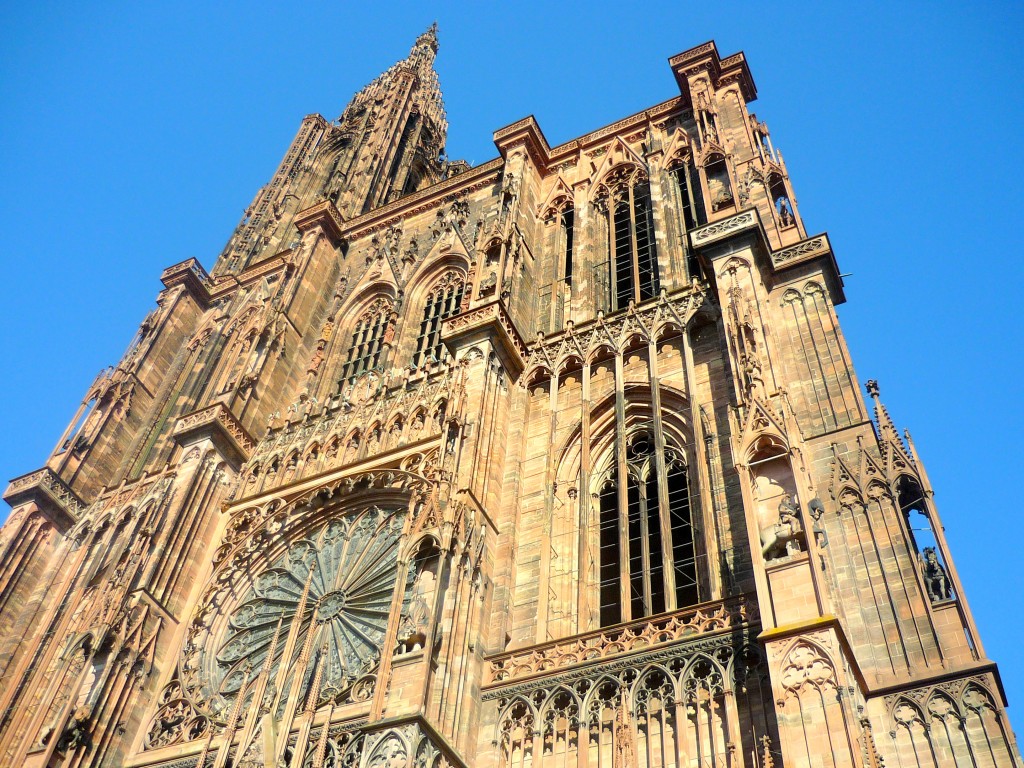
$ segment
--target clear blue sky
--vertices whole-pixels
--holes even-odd
[[[462,4],[272,3],[5,3],[0,15],[0,231],[5,233],[1,318],[4,370],[0,408],[0,477],[9,478],[41,466],[99,368],[115,363],[158,293],[161,268],[194,255],[209,267],[258,187],[269,179],[305,113],[336,117],[354,92],[407,52],[416,35],[437,18],[442,44],[437,64],[449,114],[449,155],[477,164],[495,156],[493,130],[533,113],[554,145],[677,94],[666,58],[713,37],[723,55],[745,50],[761,97],[753,106],[785,156],[808,231],[828,231],[846,278],[848,303],[838,310],[861,381],[877,377],[893,419],[911,430],[933,482],[947,534],[990,656],[1000,662],[1015,722],[1024,724],[1024,658],[1021,654],[1024,522],[1016,495],[1023,432],[1019,320],[1022,262],[1016,227],[1024,207],[1021,42],[1024,38],[1024,5],[1017,3],[696,3],[466,3]]]

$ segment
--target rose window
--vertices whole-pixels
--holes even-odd
[[[299,624],[296,647],[287,663],[286,688],[292,688],[291,673],[304,645],[310,649],[322,671],[323,695],[338,695],[351,688],[356,681],[376,669],[389,620],[398,571],[397,554],[404,513],[373,508],[360,514],[332,521],[304,538],[296,541],[253,581],[229,617],[222,642],[214,648],[214,661],[207,666],[215,693],[233,700],[247,679],[253,681],[266,664],[267,655],[274,646],[270,680],[278,680],[287,638],[297,620]],[[314,665],[311,660],[304,675],[311,679]]]

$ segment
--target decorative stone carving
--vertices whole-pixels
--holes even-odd
[[[676,641],[743,627],[753,618],[752,607],[744,598],[732,598],[719,602],[682,610],[661,618],[635,622],[622,628],[616,628],[585,634],[563,641],[537,646],[528,650],[497,655],[488,660],[485,684],[503,684],[545,672],[570,668],[600,659]]]
[[[938,602],[950,599],[952,595],[950,584],[947,574],[933,547],[925,547],[922,553],[921,566],[927,592],[932,602]]]
[[[789,653],[783,666],[781,681],[783,687],[787,692],[798,694],[804,687],[823,688],[835,688],[837,684],[835,670],[831,662],[816,645],[800,641]]]
[[[763,557],[767,562],[799,552],[802,548],[803,528],[800,518],[799,508],[795,498],[784,497],[778,508],[779,518],[777,522],[761,530],[760,539]]]

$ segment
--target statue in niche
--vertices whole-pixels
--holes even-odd
[[[922,568],[926,589],[932,603],[951,599],[952,595],[948,576],[933,547],[925,547],[922,554]]]
[[[760,533],[760,540],[762,547],[762,554],[766,562],[778,559],[802,551],[801,540],[803,530],[800,518],[799,509],[795,497],[784,496],[778,507],[779,518],[777,522],[762,529]]]
[[[777,201],[780,224],[784,227],[789,227],[795,223],[795,219],[789,209],[788,200],[784,197],[782,197]]]
[[[417,560],[415,577],[412,587],[409,607],[403,615],[399,629],[399,640],[398,653],[409,653],[423,649],[426,644],[437,580],[436,572],[438,563],[436,550],[420,556]]]
[[[89,710],[83,706],[77,709],[70,719],[58,743],[58,750],[65,752],[72,752],[89,743]]]
[[[481,297],[492,294],[496,287],[498,279],[496,271],[491,271],[489,275],[481,281],[478,295]]]

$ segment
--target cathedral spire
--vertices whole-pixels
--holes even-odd
[[[428,29],[417,38],[407,60],[416,64],[420,67],[427,68],[431,67],[439,47],[437,35],[438,29],[437,23],[435,20]]]
[[[407,57],[395,63],[355,95],[337,122],[335,131],[340,154],[332,163],[325,188],[325,197],[333,201],[344,217],[355,216],[441,180],[443,170],[441,159],[446,139],[447,123],[440,85],[433,65],[438,50],[437,27],[436,22],[416,39]]]

